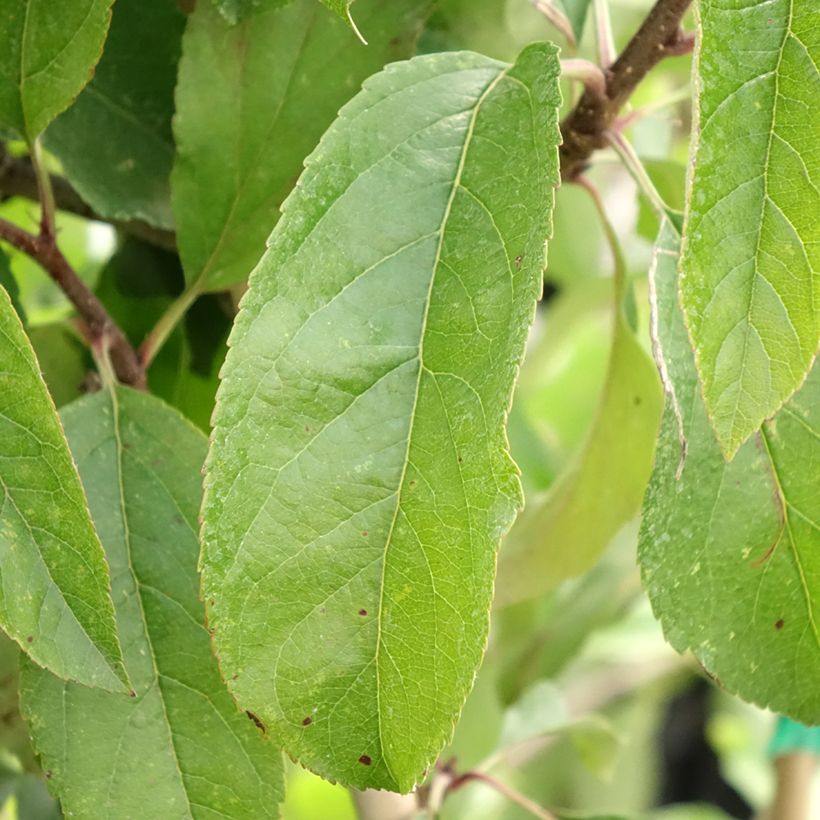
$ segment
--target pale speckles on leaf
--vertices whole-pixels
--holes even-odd
[[[394,64],[368,80],[323,138],[284,209],[237,317],[219,395],[203,505],[203,581],[216,649],[226,676],[241,665],[243,674],[231,687],[238,702],[258,715],[291,756],[324,776],[355,786],[408,791],[447,741],[485,647],[498,536],[508,528],[522,499],[505,440],[506,411],[540,288],[544,249],[557,170],[557,62],[554,46],[528,48],[512,67],[471,53],[443,53]],[[306,732],[301,715],[318,715]]]

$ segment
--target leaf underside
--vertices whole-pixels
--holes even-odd
[[[122,664],[104,554],[90,518],[86,501],[51,398],[43,381],[36,358],[4,288],[0,289],[0,625],[34,660],[64,678],[78,680],[89,685],[124,691],[127,680]]]
[[[820,632],[820,495],[816,492],[820,465],[820,368],[814,368],[803,386],[753,439],[741,446],[731,463],[725,461],[710,426],[700,393],[693,357],[676,296],[677,235],[667,224],[662,230],[657,251],[656,283],[659,339],[669,389],[653,474],[645,498],[639,549],[644,585],[669,640],[680,652],[690,648],[704,666],[724,687],[748,700],[811,725],[820,722]],[[686,456],[681,470],[682,447],[679,422],[686,442]]]
[[[820,91],[820,37],[816,0],[777,0],[728,6],[716,0],[700,2],[701,43],[696,67],[700,86],[693,173],[686,218],[680,287],[687,323],[696,352],[707,410],[723,451],[729,456],[800,386],[812,365],[820,338],[820,151],[820,120],[815,113]]]
[[[235,698],[264,721],[292,756],[324,776],[359,786],[409,791],[449,737],[485,646],[497,544],[522,502],[517,472],[507,450],[504,426],[513,384],[541,283],[557,166],[557,63],[554,46],[536,44],[511,67],[472,53],[441,53],[393,65],[366,82],[312,154],[246,294],[231,339],[218,399],[203,509],[203,587],[221,665]]]
[[[67,107],[91,78],[94,65],[99,60],[109,23],[112,0],[62,0],[58,5],[51,0],[0,0],[0,18],[4,34],[3,47],[0,51],[0,124],[7,126],[29,141],[37,137],[55,117]]]
[[[60,799],[67,816],[90,818],[183,817],[275,818],[282,795],[282,755],[233,704],[221,680],[205,628],[203,607],[198,598],[196,519],[201,496],[199,469],[206,452],[206,438],[159,399],[124,388],[85,397],[64,409],[64,423],[112,569],[113,593],[135,696],[112,694],[65,682],[27,662],[21,670],[22,707],[51,789]]]
[[[312,151],[342,105],[357,92],[362,81],[389,62],[410,56],[427,7],[427,0],[359,0],[357,16],[367,26],[370,45],[365,49],[346,29],[343,23],[314,0],[298,0],[284,8],[267,8],[231,28],[209,2],[199,3],[186,28],[176,98],[177,111],[174,124],[177,152],[172,178],[172,198],[179,250],[188,282],[204,290],[220,290],[245,280],[262,255],[266,241],[279,216],[280,207],[302,169],[305,157]]]

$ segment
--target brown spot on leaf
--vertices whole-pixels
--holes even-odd
[[[310,725],[313,721],[311,717],[310,716],[306,716],[302,721],[302,726],[306,726]]]
[[[361,534],[364,537],[368,537],[369,534],[368,531],[362,531]]]
[[[523,255],[519,255],[515,257],[516,270],[520,270],[523,260]]]
[[[785,619],[781,618],[776,621],[774,625],[775,629],[779,631],[783,629],[784,625],[784,620]]]
[[[33,643],[33,636],[27,636],[27,638],[26,639],[29,644]]]
[[[257,727],[263,734],[267,733],[266,727],[259,717],[249,710],[246,710],[246,714],[248,717]]]
[[[367,755],[363,755],[359,757],[358,762],[363,765],[367,766],[371,766],[372,761],[371,757]]]
[[[366,609],[362,608],[358,611],[358,615],[363,617],[367,616],[368,613]]]

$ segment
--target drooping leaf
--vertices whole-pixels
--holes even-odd
[[[820,34],[815,0],[775,0],[765,3],[726,4],[709,0],[700,3],[699,114],[682,256],[681,295],[700,374],[707,411],[725,455],[730,456],[799,387],[812,365],[820,338],[820,219],[820,120],[815,111],[820,92]]]
[[[178,245],[188,281],[205,290],[218,290],[244,280],[261,257],[266,240],[278,218],[280,206],[301,171],[304,158],[312,150],[340,107],[358,91],[360,83],[386,63],[411,54],[427,0],[358,0],[357,18],[367,28],[370,44],[366,49],[347,32],[343,24],[314,0],[298,0],[290,6],[259,13],[231,28],[209,2],[201,2],[190,18],[183,45],[175,126],[178,154],[172,178],[172,194],[178,232]]]
[[[99,60],[109,23],[112,0],[60,0],[59,4],[48,0],[0,0],[0,26],[4,34],[3,47],[0,51],[0,124],[12,129],[29,141],[37,137],[55,117],[66,108],[89,81],[95,64]]]
[[[314,152],[255,273],[234,326],[218,399],[203,509],[203,587],[220,662],[234,696],[268,725],[292,755],[320,774],[359,786],[409,790],[445,742],[470,686],[485,643],[497,543],[522,503],[518,476],[507,451],[504,427],[512,386],[541,284],[557,160],[557,63],[554,46],[529,47],[512,67],[472,53],[437,54],[394,65],[374,77],[345,109]]]
[[[677,236],[667,223],[659,237],[655,272],[658,336],[668,394],[658,445],[655,469],[645,498],[639,549],[644,585],[668,639],[680,651],[690,649],[710,673],[730,692],[809,724],[820,723],[820,637],[818,633],[820,607],[820,496],[816,488],[820,470],[820,368],[815,367],[804,385],[754,438],[743,445],[728,465],[713,434],[699,391],[698,378],[684,322],[676,301]]]
[[[0,288],[0,582],[0,627],[38,663],[64,678],[123,692],[127,679],[123,668],[109,588],[109,575],[103,552],[89,515],[87,504],[52,401],[46,389],[34,353],[4,288]]]
[[[174,0],[118,0],[114,6],[111,27],[104,53],[91,81],[73,105],[52,123],[45,135],[45,146],[60,159],[65,173],[79,193],[100,216],[119,219],[138,218],[167,229],[173,228],[169,181],[174,155],[171,119],[174,109],[174,90],[185,19]]]
[[[275,818],[281,794],[281,753],[232,702],[220,678],[198,596],[196,519],[201,495],[199,469],[206,451],[206,438],[159,399],[119,387],[85,397],[63,410],[65,427],[112,570],[113,593],[120,630],[124,638],[125,661],[136,696],[112,694],[65,682],[27,662],[21,670],[22,707],[50,785],[68,815],[89,818],[132,817],[191,817]]]
[[[614,321],[613,340],[607,376],[595,421],[586,442],[574,462],[541,497],[529,504],[506,539],[499,560],[499,577],[496,586],[496,604],[503,606],[541,595],[565,579],[581,574],[593,565],[620,529],[637,514],[650,473],[662,401],[657,375],[651,359],[631,330],[621,310],[617,310]]]

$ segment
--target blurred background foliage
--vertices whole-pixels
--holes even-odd
[[[439,763],[488,773],[565,817],[675,818],[689,820],[752,816],[771,801],[774,775],[765,753],[774,718],[715,689],[694,664],[668,648],[642,594],[635,559],[637,509],[611,536],[601,559],[586,573],[495,611],[487,655],[452,741]],[[537,503],[580,457],[595,425],[606,424],[596,411],[607,381],[613,322],[612,256],[592,200],[582,187],[568,185],[558,191],[544,292],[510,415],[509,438],[530,506]],[[135,345],[184,287],[177,254],[117,232],[114,226],[58,213],[59,245],[84,280],[90,284]],[[468,48],[508,61],[528,42],[551,38],[566,55],[596,60],[595,28],[590,0],[553,0],[583,36],[572,46],[531,0],[437,0],[418,42],[420,52]],[[242,290],[201,296],[150,367],[150,388],[207,431],[229,328]],[[624,129],[660,193],[674,209],[683,207],[690,114],[690,57],[662,61],[639,88],[625,114]],[[0,282],[15,295],[56,403],[61,406],[93,387],[92,362],[75,329],[70,304],[36,264],[8,247],[0,255]],[[603,151],[595,155],[589,177],[603,194],[606,211],[621,242],[637,315],[637,337],[649,358],[647,276],[657,217],[613,152]],[[0,649],[0,818],[35,820],[59,816],[59,807],[49,798],[16,705],[16,648],[3,638]],[[288,762],[284,820],[354,820],[357,815],[350,793]],[[448,795],[440,815],[446,819],[517,820],[530,815],[496,791],[475,780]],[[650,0],[611,0],[610,11],[616,50],[632,35],[650,7]],[[38,207],[28,200],[11,197],[0,203],[1,216],[30,229],[37,227]],[[181,25],[164,32],[168,61],[156,60],[155,71],[174,71]],[[56,120],[44,143],[57,146],[71,138],[70,111]],[[631,464],[612,461],[598,481],[617,485]],[[565,108],[579,97],[577,84],[564,83]],[[171,88],[168,75],[149,79],[158,88]],[[168,113],[156,110],[158,130],[168,127]],[[526,559],[506,570],[527,573]],[[654,442],[656,428],[646,425],[646,442]],[[5,146],[13,156],[23,149],[13,143]],[[67,172],[50,156],[52,171]]]

